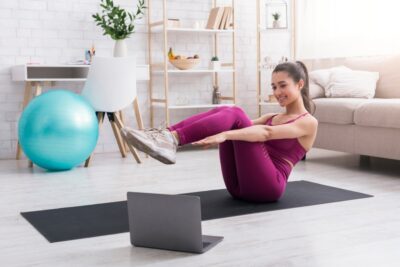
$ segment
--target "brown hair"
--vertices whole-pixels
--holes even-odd
[[[314,114],[315,110],[316,107],[314,103],[309,97],[309,81],[308,72],[306,67],[304,63],[300,61],[290,62],[284,62],[279,64],[274,68],[273,73],[282,72],[286,72],[290,78],[291,77],[297,84],[302,78],[304,82],[304,86],[301,90],[301,94],[305,108],[309,113]],[[313,106],[313,108],[311,108],[311,103]]]

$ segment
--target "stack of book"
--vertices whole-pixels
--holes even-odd
[[[233,8],[229,6],[224,6],[226,7],[216,7],[211,9],[208,20],[206,28],[209,29],[228,29],[230,26],[232,18]]]

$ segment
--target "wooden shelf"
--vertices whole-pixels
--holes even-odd
[[[274,69],[269,69],[260,67],[258,70],[258,71],[263,72],[272,72],[273,70]]]
[[[200,29],[194,28],[174,28],[170,27],[165,30],[168,32],[176,32],[191,33],[189,32],[196,33],[234,33],[234,30],[232,29],[206,29],[198,28]],[[159,33],[163,32],[163,30],[162,23],[161,25],[157,25],[157,27],[151,32],[155,33]]]
[[[273,105],[279,105],[279,103],[277,102],[269,102],[263,101],[259,103],[260,106]]]
[[[172,32],[188,32],[205,33],[232,33],[235,31],[232,29],[226,29],[222,30],[216,29],[204,29],[186,28],[167,28],[167,31]]]
[[[224,72],[231,73],[235,71],[234,69],[222,69],[218,70],[206,69],[196,69],[184,70],[172,69],[168,69],[167,73],[211,73]],[[160,74],[165,72],[162,70],[154,70],[153,73],[158,73]]]
[[[192,105],[174,105],[168,106],[168,109],[184,109],[201,108],[211,108],[223,106],[234,106],[234,104],[196,104]]]
[[[276,31],[280,32],[279,31],[285,32],[289,29],[287,28],[274,28],[276,29],[272,28],[266,29],[267,28],[263,28],[259,29],[260,34],[261,33],[268,32],[278,32]]]

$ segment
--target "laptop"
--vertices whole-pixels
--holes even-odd
[[[222,241],[223,237],[202,235],[201,222],[201,208],[200,197],[196,196],[182,195],[171,195],[147,193],[127,192],[128,206],[128,211],[130,234],[131,243],[135,246],[170,250],[197,253],[203,253]]]

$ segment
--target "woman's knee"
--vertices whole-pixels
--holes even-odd
[[[231,106],[230,109],[232,112],[240,114],[245,114],[245,112],[241,107],[237,106]]]
[[[251,120],[242,108],[237,106],[233,106],[229,108],[229,111],[233,116],[236,122],[237,126],[237,128],[242,128],[247,127],[251,125]]]
[[[229,109],[230,109],[230,106],[221,106],[213,108],[213,111],[217,112],[222,111]]]
[[[246,115],[244,110],[240,107],[236,106],[221,106],[223,107],[218,107],[215,109],[219,109],[227,113],[232,114],[236,116],[239,116]]]

